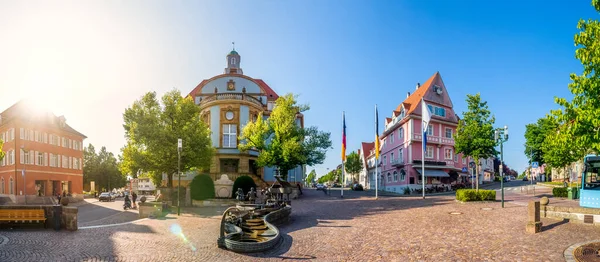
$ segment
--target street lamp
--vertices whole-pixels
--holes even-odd
[[[180,199],[181,183],[180,164],[180,156],[182,148],[182,139],[178,139],[177,149],[178,153],[178,173],[177,171],[178,179],[178,196],[177,207],[178,211],[177,212],[179,217],[180,215]]]
[[[503,183],[504,179],[503,168],[503,143],[507,141],[508,139],[508,128],[505,124],[504,128],[499,128],[495,130],[495,141],[500,144],[501,158],[500,166],[499,167],[500,171],[501,183],[501,198],[502,208],[504,208],[504,190]]]

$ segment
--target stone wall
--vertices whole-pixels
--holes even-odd
[[[586,216],[590,219],[587,224],[592,224],[600,227],[600,209],[577,207],[551,206],[547,205],[542,205],[540,209],[540,215],[543,217],[563,220],[568,218],[569,222],[584,223]]]
[[[234,206],[240,201],[238,201],[234,199],[210,199],[208,200],[192,200],[192,205],[195,207],[214,206]]]
[[[167,214],[164,212],[162,203],[156,202],[149,202],[141,203],[142,202],[138,203],[139,214],[139,218],[149,218],[147,217],[154,218],[161,217]]]

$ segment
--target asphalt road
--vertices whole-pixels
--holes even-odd
[[[138,212],[137,210],[133,210],[129,209],[125,211],[123,208],[124,203],[123,198],[119,198],[114,201],[108,202],[100,202],[96,200],[87,201],[90,203],[78,207],[78,225],[91,225],[96,224],[93,222],[98,222],[98,224],[105,224],[112,219],[113,220],[134,220]]]

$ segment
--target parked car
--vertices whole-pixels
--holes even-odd
[[[323,184],[317,184],[316,187],[317,190],[325,190],[326,188],[327,187]]]
[[[521,181],[528,181],[528,178],[527,177],[523,177],[523,180]]]
[[[100,194],[99,199],[100,202],[105,201],[114,201],[114,196],[107,192],[104,192]]]
[[[364,190],[362,185],[357,183],[353,185],[352,186],[352,190],[357,191],[362,191]]]

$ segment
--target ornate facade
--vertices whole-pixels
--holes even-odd
[[[259,186],[266,186],[265,182],[273,182],[276,168],[272,167],[258,168],[256,162],[259,152],[252,150],[241,152],[238,148],[238,138],[245,124],[252,120],[256,120],[262,111],[264,119],[268,118],[278,96],[263,80],[254,78],[244,75],[240,65],[241,57],[234,48],[227,56],[227,66],[222,74],[204,80],[193,89],[189,94],[200,108],[202,120],[210,127],[212,145],[217,149],[210,168],[210,174],[214,180],[220,178],[222,174],[227,174],[229,178],[233,180],[242,175],[250,175]],[[301,182],[304,172],[304,167],[300,166],[288,173],[288,180]],[[299,115],[298,124],[303,126],[303,116]]]

